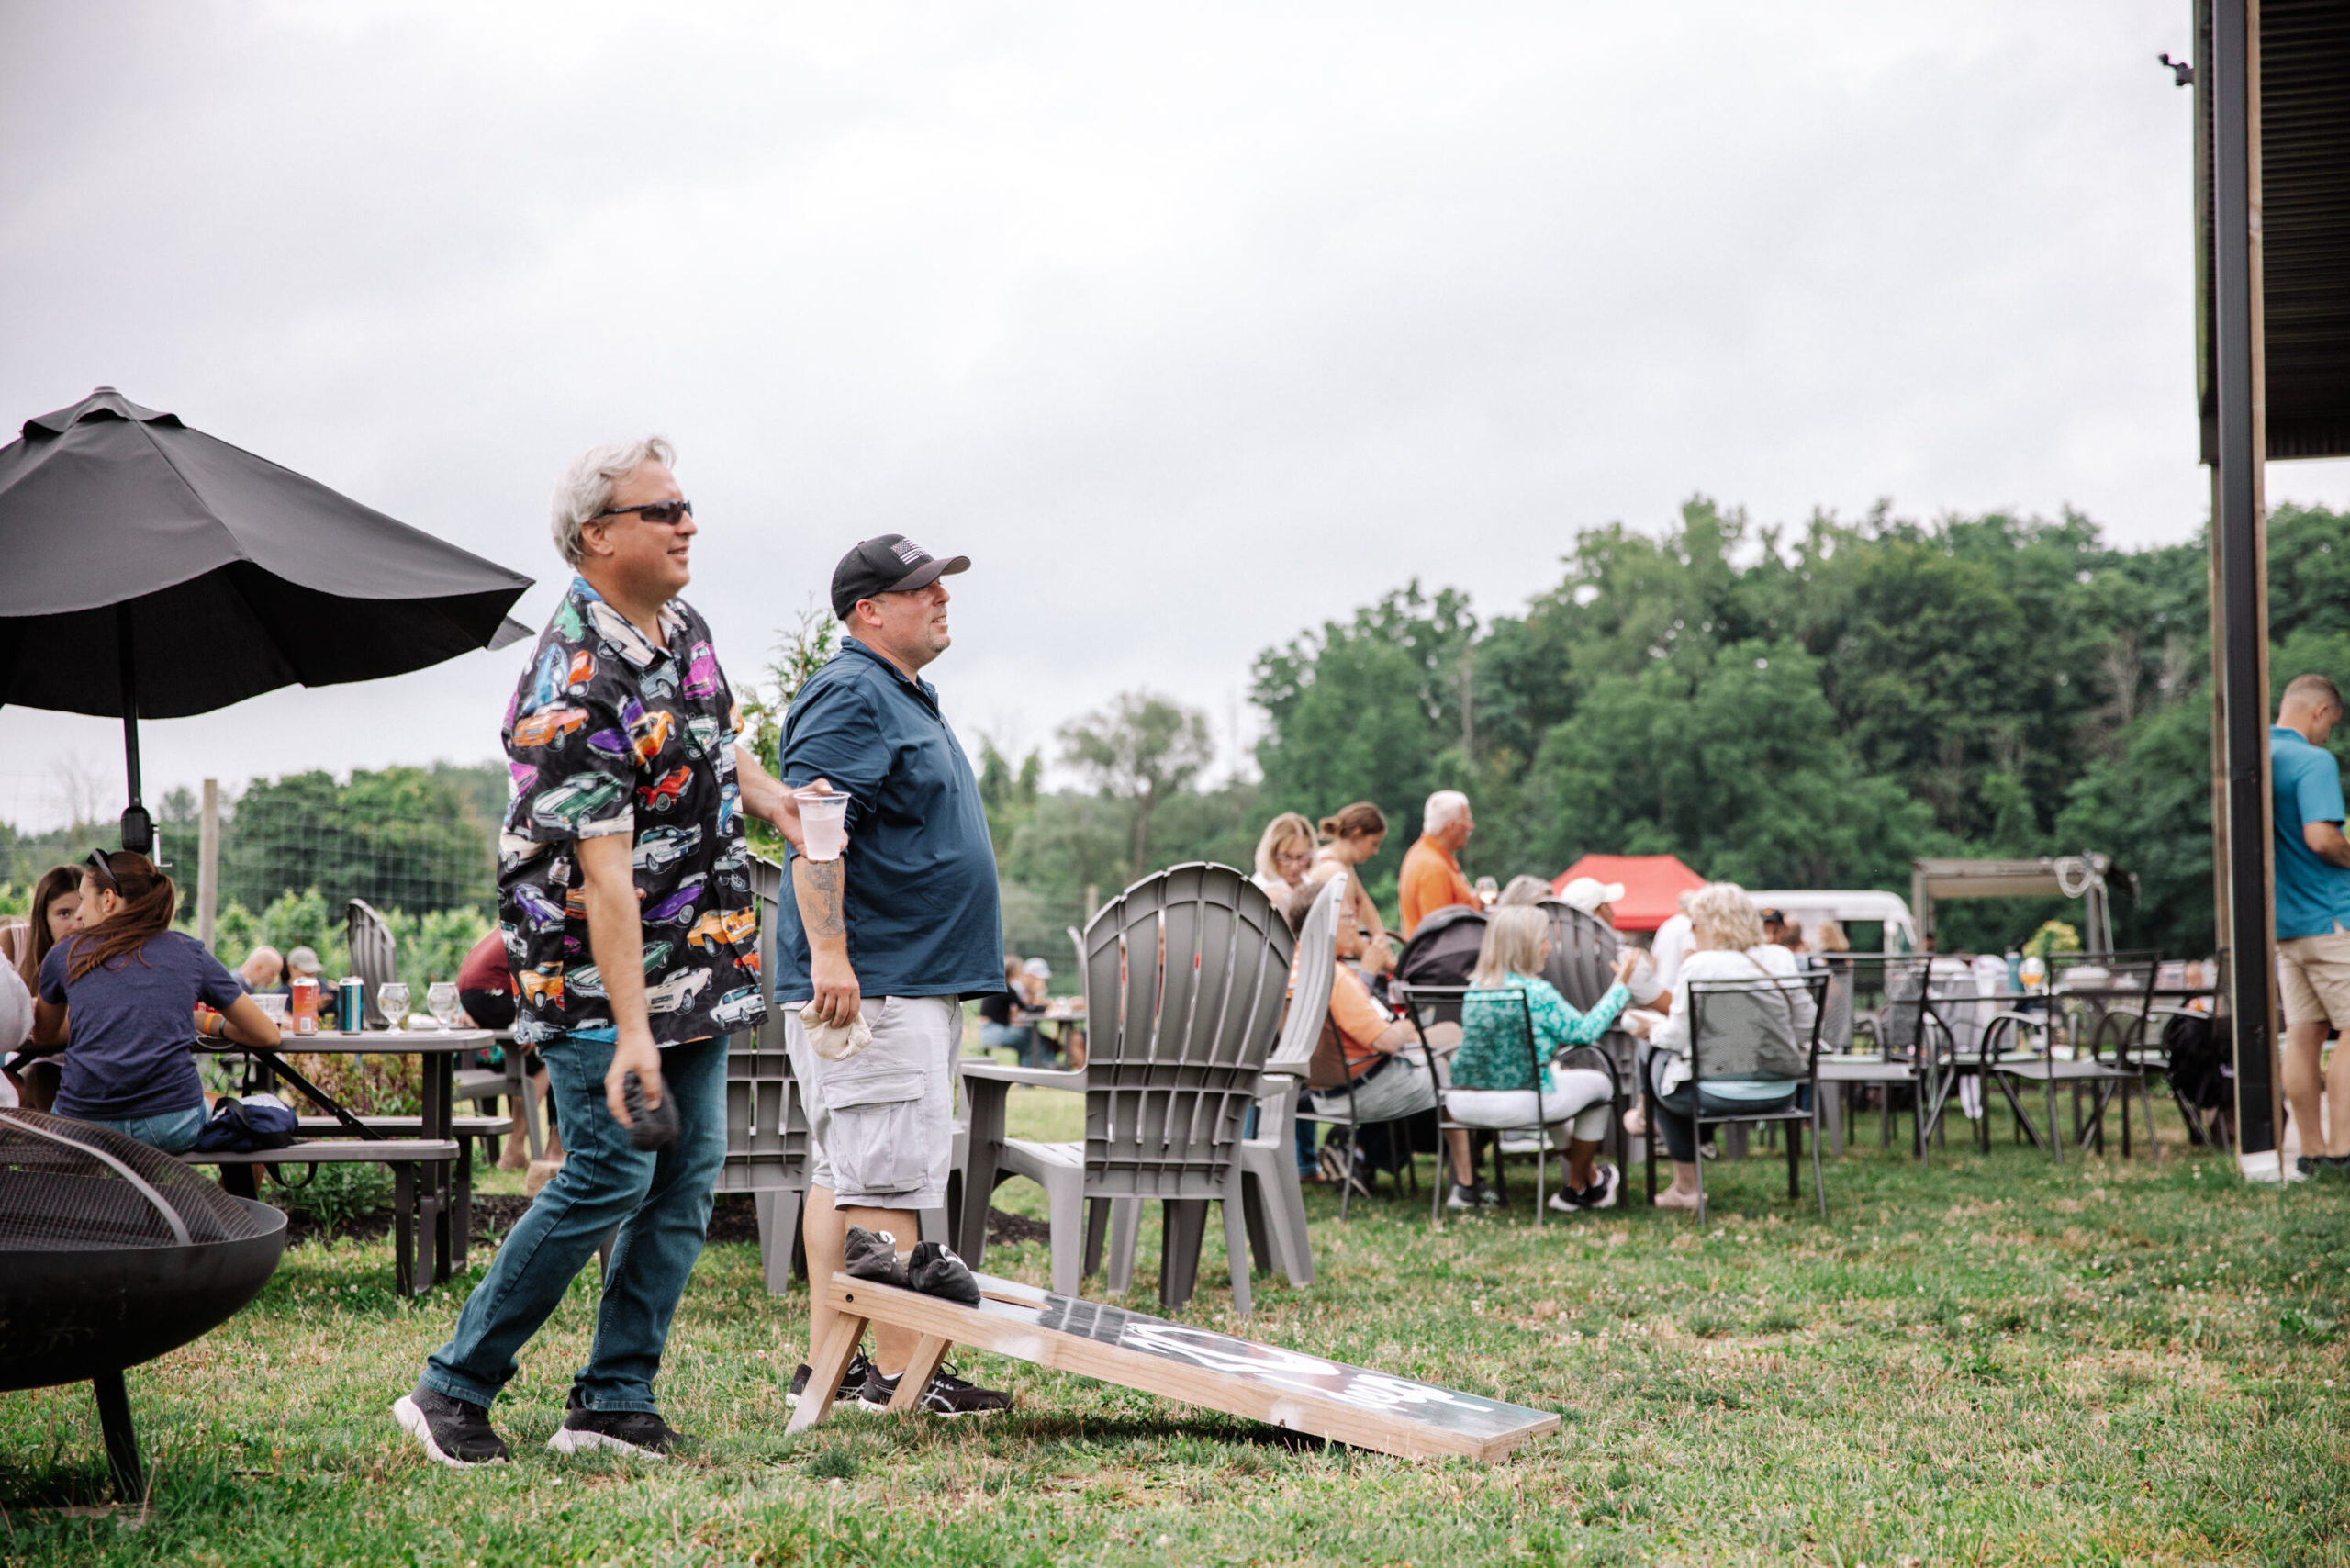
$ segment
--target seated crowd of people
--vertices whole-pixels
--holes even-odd
[[[254,997],[287,994],[297,978],[319,980],[321,1027],[336,1025],[334,993],[313,947],[255,946],[232,972],[195,937],[171,928],[179,903],[176,883],[142,854],[96,849],[80,866],[53,868],[36,880],[25,917],[0,920],[0,1102],[105,1126],[172,1154],[187,1152],[206,1123],[208,1106],[192,1048],[202,1035],[271,1049],[281,1044],[281,1026]],[[510,1025],[514,1010],[503,939],[494,929],[473,949],[458,977],[460,1002],[476,1027]],[[509,1161],[520,1164],[520,1131]]]
[[[1583,877],[1560,889],[1525,875],[1498,889],[1471,883],[1458,863],[1474,822],[1465,797],[1445,790],[1431,796],[1398,879],[1400,956],[1359,871],[1382,846],[1388,823],[1377,806],[1358,801],[1315,825],[1293,812],[1269,823],[1258,845],[1254,879],[1295,932],[1302,932],[1326,881],[1351,872],[1335,930],[1336,972],[1314,1081],[1297,1121],[1296,1154],[1302,1180],[1349,1183],[1365,1194],[1379,1170],[1396,1170],[1436,1131],[1448,1208],[1492,1206],[1499,1196],[1474,1173],[1472,1137],[1544,1128],[1566,1159],[1549,1206],[1564,1213],[1617,1204],[1623,1173],[1598,1157],[1617,1108],[1617,1083],[1593,1048],[1613,1029],[1639,1040],[1625,1128],[1638,1137],[1652,1126],[1673,1160],[1673,1182],[1655,1201],[1670,1210],[1697,1205],[1698,1116],[1777,1110],[1797,1101],[1815,1003],[1800,985],[1758,987],[1762,1002],[1738,1014],[1736,1060],[1717,1061],[1710,1025],[1702,1082],[1690,1081],[1692,983],[1790,980],[1801,971],[1804,928],[1777,912],[1763,912],[1735,884],[1713,883],[1687,893],[1650,949],[1627,943],[1617,948],[1605,991],[1578,1008],[1548,975],[1560,905],[1608,925],[1624,888]],[[1439,989],[1407,999],[1397,988],[1399,956],[1410,966],[1416,935],[1462,926],[1455,907],[1476,915],[1474,961],[1453,973],[1433,960],[1405,979]],[[1829,921],[1811,938],[1823,951],[1845,950],[1841,930]],[[1465,958],[1467,935],[1449,931],[1451,952]]]
[[[279,1028],[244,984],[194,937],[171,928],[179,896],[174,882],[142,854],[98,850],[78,867],[53,868],[37,882],[28,924],[5,935],[16,961],[4,986],[32,1002],[25,1034],[8,1042],[7,1086],[22,1103],[108,1128],[173,1154],[192,1148],[208,1114],[202,1083],[190,1047],[199,1031],[243,1044],[274,1048]]]
[[[1382,848],[1389,824],[1377,806],[1357,801],[1315,825],[1291,812],[1268,823],[1257,848],[1255,882],[1298,930],[1328,880],[1348,875],[1335,928],[1335,972],[1325,1032],[1328,1060],[1297,1123],[1296,1156],[1304,1178],[1368,1186],[1377,1168],[1395,1169],[1414,1132],[1440,1111],[1447,1206],[1466,1210],[1499,1201],[1473,1169],[1472,1132],[1548,1127],[1565,1148],[1564,1178],[1550,1202],[1564,1213],[1617,1203],[1622,1173],[1597,1159],[1615,1098],[1606,1071],[1568,1059],[1618,1026],[1640,1038],[1642,1066],[1628,1130],[1653,1126],[1672,1156],[1675,1179],[1658,1204],[1691,1208],[1696,1202],[1697,1115],[1789,1105],[1803,1073],[1796,1047],[1811,1027],[1808,993],[1751,1018],[1752,1071],[1690,1082],[1689,988],[1693,982],[1793,977],[1803,931],[1728,883],[1695,890],[1649,949],[1622,946],[1605,992],[1580,1009],[1547,976],[1556,904],[1606,921],[1624,890],[1583,879],[1559,891],[1531,876],[1482,892],[1461,874],[1458,857],[1473,826],[1465,797],[1433,794],[1399,881],[1401,938],[1457,920],[1456,906],[1481,916],[1482,929],[1451,1022],[1430,1028],[1393,995],[1400,952],[1360,871]],[[206,1101],[190,1047],[197,1032],[271,1048],[280,1027],[252,998],[322,974],[316,951],[255,946],[232,973],[195,938],[171,929],[178,890],[144,855],[95,850],[82,866],[54,868],[37,881],[25,919],[0,924],[0,1047],[7,1052],[0,1098],[112,1128],[172,1153],[189,1149],[206,1121]],[[1023,1066],[1083,1065],[1082,1036],[1069,1030],[1058,1043],[1041,1031],[1052,969],[1042,958],[1007,958],[1003,991],[979,1002],[981,1045],[1015,1051]],[[470,953],[457,981],[467,1019],[492,1029],[511,1022],[513,1004],[503,940],[493,931]],[[1831,922],[1816,938],[1825,948],[1844,946]]]

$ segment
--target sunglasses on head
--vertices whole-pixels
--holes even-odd
[[[109,864],[107,853],[102,849],[94,849],[84,861],[84,868],[98,878],[104,884],[119,891],[120,886]]]
[[[644,521],[661,526],[673,526],[692,514],[693,505],[688,499],[610,508],[595,515],[599,518],[632,513],[639,514]]]

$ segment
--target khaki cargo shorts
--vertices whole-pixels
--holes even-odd
[[[807,1096],[812,1184],[834,1192],[837,1205],[913,1210],[943,1207],[952,1157],[954,1075],[962,1022],[960,998],[954,996],[866,998],[860,1012],[874,1038],[868,1048],[844,1061],[829,1061],[816,1056],[799,1017],[799,1004],[782,1004],[793,1070]]]
[[[2350,1031],[2350,932],[2339,931],[2283,940],[2278,943],[2278,966],[2285,1020],[2288,1025],[2324,1022]]]

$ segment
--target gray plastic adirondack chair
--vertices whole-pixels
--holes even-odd
[[[747,864],[758,918],[761,995],[767,1004],[767,1019],[755,1029],[730,1036],[727,1083],[727,1152],[714,1191],[752,1194],[756,1211],[764,1279],[771,1294],[786,1294],[793,1278],[807,1276],[800,1226],[811,1184],[808,1107],[793,1070],[787,1045],[786,1007],[776,1004],[773,958],[777,905],[789,888],[785,868],[755,855]],[[920,1238],[945,1243],[949,1238],[947,1208],[921,1211]],[[967,1127],[957,1122],[952,1170],[962,1170]]]
[[[364,982],[365,996],[363,1012],[366,1028],[383,1028],[387,1025],[377,1001],[381,986],[397,978],[396,942],[383,916],[364,900],[353,898],[346,905],[346,935],[351,971]],[[346,1031],[354,1027],[353,1022],[338,1017],[338,1025]],[[332,984],[337,977],[321,977],[322,987]]]
[[[1348,878],[1342,871],[1330,879],[1315,900],[1297,937],[1291,995],[1280,1036],[1265,1064],[1255,1135],[1243,1142],[1248,1220],[1252,1247],[1259,1267],[1281,1270],[1298,1289],[1313,1283],[1313,1261],[1294,1148],[1298,1103],[1325,1023],[1335,980],[1337,921]]]
[[[765,1282],[771,1294],[784,1294],[796,1272],[804,1273],[806,1265],[799,1246],[802,1211],[810,1185],[807,1118],[787,1050],[783,1010],[774,1005],[773,944],[776,905],[784,886],[784,870],[772,862],[754,856],[748,867],[758,920],[761,996],[769,1003],[766,1020],[755,1030],[731,1036],[726,1083],[727,1152],[714,1190],[752,1194],[756,1211]]]
[[[1167,1212],[1158,1295],[1166,1310],[1178,1309],[1192,1292],[1209,1200],[1222,1202],[1236,1311],[1250,1310],[1241,1132],[1279,1028],[1293,943],[1286,924],[1249,879],[1228,866],[1192,862],[1141,879],[1096,913],[1085,930],[1082,973],[1089,1032],[1086,1138],[1081,1145],[1004,1140],[999,1170],[1038,1182],[1048,1193],[1055,1291],[1076,1296],[1082,1280],[1086,1205],[1105,1200],[1113,1219],[1109,1288],[1121,1293],[1130,1284],[1140,1204],[1157,1198]]]

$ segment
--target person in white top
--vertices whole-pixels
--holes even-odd
[[[1694,1210],[1698,1204],[1696,1115],[1782,1109],[1794,1103],[1800,1084],[1796,1076],[1690,1081],[1690,984],[1700,981],[1733,981],[1794,977],[1801,971],[1801,962],[1787,948],[1763,941],[1761,921],[1752,902],[1734,884],[1716,883],[1684,896],[1695,949],[1677,965],[1668,1014],[1652,1025],[1639,1014],[1628,1015],[1627,1025],[1648,1038],[1649,1051],[1643,1075],[1648,1117],[1666,1144],[1675,1170],[1673,1185],[1654,1200],[1660,1208]],[[1816,1008],[1808,991],[1792,989],[1785,998],[1784,1019],[1775,1011],[1782,999],[1764,996],[1754,1012],[1760,1059],[1794,1069],[1809,1040]]]
[[[1658,928],[1651,945],[1651,959],[1660,983],[1668,990],[1673,987],[1681,966],[1695,945],[1689,909],[1691,901],[1697,890],[1685,890],[1679,896],[1679,911]]]
[[[1273,818],[1264,829],[1256,850],[1254,881],[1279,910],[1285,909],[1292,891],[1304,883],[1314,862],[1315,840],[1313,825],[1299,812],[1282,812]]]

